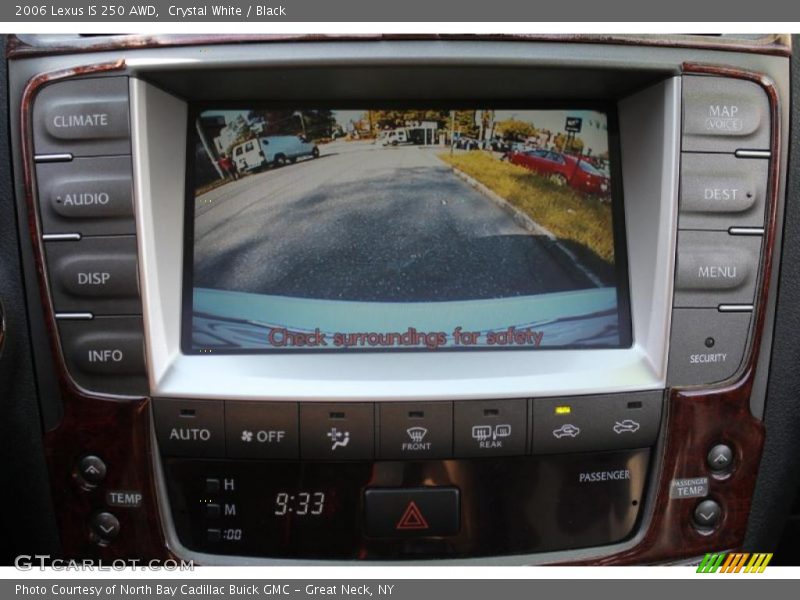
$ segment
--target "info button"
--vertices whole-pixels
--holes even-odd
[[[59,320],[58,326],[64,357],[73,379],[82,387],[88,390],[106,393],[126,395],[145,395],[148,391],[141,317],[129,316],[125,317],[96,317],[90,320]]]

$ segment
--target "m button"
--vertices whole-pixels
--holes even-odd
[[[460,517],[460,498],[458,489],[447,487],[430,487],[426,488],[376,488],[365,490],[365,536],[375,538],[394,538],[439,537],[456,535],[459,531]]]

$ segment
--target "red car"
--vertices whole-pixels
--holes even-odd
[[[562,186],[569,184],[572,188],[588,194],[606,196],[610,193],[610,185],[609,178],[586,160],[580,160],[576,157],[545,149],[535,149],[533,150],[509,153],[507,158],[511,163],[525,167],[546,177],[552,182]]]

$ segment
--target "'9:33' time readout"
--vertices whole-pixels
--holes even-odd
[[[283,492],[278,492],[275,497],[274,506],[274,516],[285,516],[290,514],[300,516],[319,516],[324,512],[326,494],[317,490],[316,492],[299,492],[295,493]]]

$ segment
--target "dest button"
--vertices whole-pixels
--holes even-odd
[[[460,522],[460,498],[458,489],[449,487],[416,488],[368,489],[365,493],[365,536],[376,538],[402,538],[451,536],[458,534]]]
[[[296,403],[290,402],[225,401],[225,431],[228,458],[297,459],[299,454],[298,431],[298,407]]]

